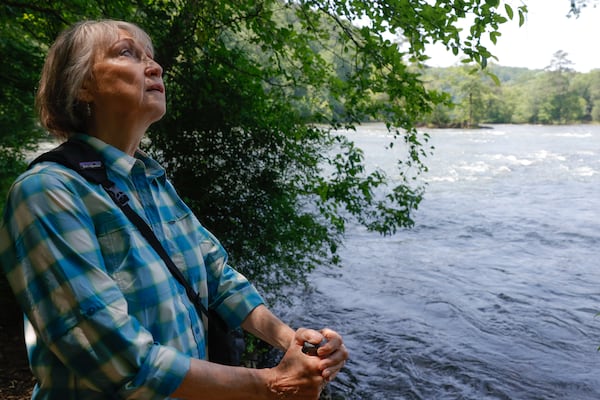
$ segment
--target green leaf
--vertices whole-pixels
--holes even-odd
[[[509,19],[513,20],[514,13],[512,8],[509,4],[505,4],[505,10]]]
[[[519,25],[520,27],[524,25],[525,21],[525,15],[523,11],[519,10]]]

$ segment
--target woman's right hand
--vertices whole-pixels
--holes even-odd
[[[277,366],[271,369],[271,374],[269,382],[269,388],[276,399],[309,399],[313,400],[318,399],[320,394],[326,383],[319,368],[320,362],[320,358],[316,356],[311,356],[302,352],[302,347],[305,341],[313,343],[320,343],[324,338],[322,334],[315,330],[300,328],[295,333],[294,339],[288,348],[281,361]]]

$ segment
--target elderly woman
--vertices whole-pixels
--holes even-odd
[[[252,285],[228,265],[226,254],[217,240],[205,229],[178,196],[158,164],[138,149],[147,128],[165,114],[165,93],[161,66],[154,60],[151,39],[134,24],[107,20],[80,22],[61,34],[50,50],[41,77],[37,100],[41,122],[49,132],[64,139],[75,138],[92,146],[101,155],[109,177],[129,198],[132,209],[149,224],[173,261],[207,306],[211,306],[232,327],[239,326],[286,352],[278,366],[268,369],[252,369],[220,365],[207,360],[204,320],[156,252],[99,185],[93,184],[71,169],[54,162],[40,162],[17,179],[10,192],[0,232],[0,261],[25,315],[25,332],[31,367],[37,380],[33,395],[34,399],[162,399],[167,397],[193,399],[316,399],[325,383],[335,377],[349,355],[339,334],[331,330],[291,329],[268,310]],[[325,338],[315,357],[302,353],[303,342],[319,343]]]

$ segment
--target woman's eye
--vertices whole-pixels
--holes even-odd
[[[132,51],[129,49],[124,49],[120,51],[120,55],[123,56],[129,56],[133,55]]]

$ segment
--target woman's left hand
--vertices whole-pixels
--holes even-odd
[[[322,372],[322,377],[327,381],[332,381],[343,367],[349,356],[349,352],[344,345],[341,335],[330,329],[326,328],[320,331],[320,332],[326,340],[326,343],[319,347],[316,354],[321,358],[320,366],[319,366]]]

